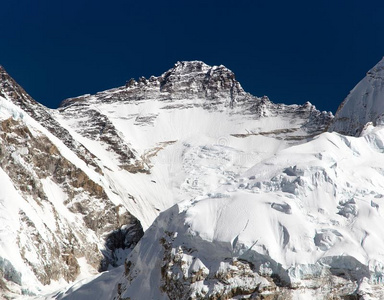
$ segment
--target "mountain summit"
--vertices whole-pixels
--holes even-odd
[[[188,97],[205,98],[209,100],[229,99],[229,105],[233,106],[237,99],[244,98],[246,94],[235,77],[234,73],[222,65],[211,67],[200,61],[184,61],[176,63],[174,67],[162,75],[160,81],[160,91],[169,93],[173,97]]]
[[[228,106],[233,106],[237,100],[244,100],[252,96],[247,93],[245,93],[240,84],[236,79],[233,72],[223,66],[210,66],[200,61],[184,61],[175,63],[174,67],[157,77],[153,76],[149,78],[141,77],[137,80],[131,79],[127,82],[125,86],[118,89],[114,89],[114,98],[118,98],[124,100],[150,99],[165,100],[202,99],[209,100],[212,106],[222,103]],[[81,99],[79,98],[72,98],[64,101],[61,105],[63,107]],[[102,94],[98,93],[100,99]]]

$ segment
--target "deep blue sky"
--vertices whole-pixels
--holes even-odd
[[[179,60],[201,60],[212,65],[223,64],[233,71],[245,90],[257,96],[268,95],[273,102],[296,103],[313,102],[320,110],[336,110],[339,104],[366,72],[384,56],[384,1],[338,0],[305,1],[241,0],[234,1],[184,0],[139,1],[119,0],[101,1],[65,0],[19,0],[15,1],[2,1],[0,12],[0,64],[38,101],[50,107],[57,107],[64,98],[95,92],[122,85],[132,77],[159,75],[170,68]]]

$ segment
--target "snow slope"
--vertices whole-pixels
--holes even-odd
[[[365,299],[382,299],[384,292],[382,285],[384,262],[384,231],[381,225],[384,220],[384,172],[380,166],[384,165],[383,145],[384,129],[379,128],[361,138],[346,137],[341,135],[326,133],[305,144],[288,148],[277,153],[275,157],[259,163],[241,175],[225,183],[206,198],[185,200],[161,214],[127,260],[121,296],[133,299],[173,299],[225,297],[276,294],[286,293],[286,299],[310,292],[314,300],[332,296],[338,297],[356,294],[365,295]]]
[[[374,125],[379,125],[383,124],[384,106],[384,58],[375,65],[372,69],[368,71],[366,76],[357,84],[340,106],[328,131],[335,131],[345,135],[356,136],[360,135],[367,123],[371,123]]]
[[[117,297],[133,299],[236,299],[279,296],[285,299],[339,299],[354,295],[366,299],[382,299],[384,295],[382,283],[384,269],[384,231],[382,227],[384,200],[384,172],[380,166],[384,164],[383,144],[384,138],[384,128],[376,128],[361,138],[347,137],[333,133],[325,133],[307,143],[278,151],[274,157],[260,162],[242,174],[224,183],[207,197],[200,197],[183,201],[164,212],[159,216],[127,259],[124,270],[112,274],[104,273],[95,280],[73,286],[59,294],[58,299],[87,299],[80,296],[94,288],[104,295],[112,290],[116,292],[106,298],[91,295],[97,299],[113,299]]]
[[[292,105],[274,104],[266,97],[258,98],[244,92],[231,71],[222,66],[211,67],[199,61],[179,62],[171,69],[160,76],[148,79],[142,78],[137,82],[132,80],[125,86],[90,95],[69,99],[63,102],[63,106],[54,115],[56,120],[99,159],[99,164],[114,186],[117,194],[127,200],[126,193],[132,195],[136,200],[124,203],[141,222],[144,228],[148,228],[159,213],[181,200],[205,194],[224,181],[245,170],[257,162],[290,145],[302,143],[324,130],[333,117],[331,113],[318,111],[310,102],[303,105]],[[133,157],[131,165],[123,165],[120,153],[128,151],[124,147],[129,148]],[[106,136],[114,137],[118,141],[113,145]],[[142,167],[137,173],[137,165]]]

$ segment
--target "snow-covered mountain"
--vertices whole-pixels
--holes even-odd
[[[127,204],[130,212],[139,218],[144,228],[148,228],[159,213],[181,200],[205,194],[224,181],[247,169],[254,164],[278,150],[294,144],[302,143],[325,130],[333,116],[326,112],[319,112],[312,104],[294,105],[273,104],[267,97],[259,98],[246,93],[235,79],[234,73],[223,66],[211,67],[199,61],[178,63],[171,69],[160,76],[128,81],[125,86],[91,95],[65,100],[60,108],[53,114],[56,120],[74,136],[83,145],[93,153],[103,166],[103,171],[115,187],[115,192],[123,197],[127,190],[136,200]]]
[[[274,297],[312,299],[362,294],[368,299],[379,294],[384,261],[382,256],[381,203],[384,193],[381,167],[384,133],[380,127],[380,64],[370,71],[366,82],[375,87],[369,97],[370,105],[353,95],[361,83],[350,94],[334,120],[331,113],[319,111],[309,103],[298,105],[275,104],[266,97],[255,97],[244,91],[232,72],[223,66],[210,66],[198,61],[180,62],[160,76],[128,81],[124,86],[90,95],[68,99],[56,110],[49,109],[36,102],[0,67],[0,275],[0,290],[4,296],[36,294],[43,295],[61,287],[61,291],[51,294],[50,298],[71,299],[230,299]],[[361,112],[363,103],[373,108],[359,123],[359,139],[336,133],[323,133],[326,129],[350,135],[356,135],[356,111]],[[107,269],[92,280],[82,278]],[[63,288],[67,283],[82,279],[79,283]],[[344,118],[343,111],[350,113]]]
[[[335,131],[345,135],[356,136],[360,136],[365,127],[371,124],[375,126],[384,124],[384,58],[379,62],[377,63],[355,87],[339,107],[329,131]]]
[[[272,128],[269,118],[256,117],[245,128],[256,124],[269,134],[255,134],[255,128],[244,135],[234,134],[226,141],[225,150],[217,151],[218,143],[194,153],[197,162],[189,170],[199,178],[205,174],[203,166],[207,166],[215,175],[203,180],[211,183],[211,189],[204,188],[201,193],[192,193],[187,190],[175,205],[161,213],[146,231],[144,236],[128,257],[124,265],[115,270],[75,284],[55,295],[59,299],[294,299],[383,299],[384,247],[383,215],[384,183],[384,127],[377,121],[381,113],[379,104],[383,95],[378,88],[369,98],[358,98],[354,91],[359,91],[360,83],[351,93],[340,109],[329,129],[360,137],[348,136],[334,132],[321,133],[312,138],[290,138],[290,130],[277,130]],[[232,175],[222,171],[224,159],[240,149],[250,156],[235,168],[237,160],[228,160]],[[375,87],[379,86],[380,64],[367,74],[375,74]],[[283,114],[276,113],[274,122],[282,122]],[[360,120],[360,127],[356,127],[356,116],[367,116]],[[340,116],[342,111],[351,113],[346,118]],[[240,136],[245,143],[237,144]],[[238,127],[231,126],[232,133]],[[186,166],[187,159],[180,164]],[[370,109],[363,112],[364,106]],[[206,160],[210,155],[216,157]]]

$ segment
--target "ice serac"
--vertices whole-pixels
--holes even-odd
[[[206,197],[183,201],[161,214],[147,231],[126,262],[125,275],[115,286],[117,295],[124,299],[236,299],[315,299],[384,299],[384,289],[382,285],[384,260],[383,249],[384,233],[383,226],[384,173],[381,167],[384,163],[383,149],[384,129],[379,129],[358,139],[330,133],[325,133],[307,143],[290,147],[279,152],[275,156],[257,164],[244,173],[225,183]]]
[[[345,135],[354,136],[359,136],[362,132],[365,126],[372,124],[373,126],[382,125],[384,121],[384,57],[380,62],[375,65],[372,69],[368,71],[366,75],[354,88],[340,106],[330,127],[329,126],[329,131],[334,131]]]

